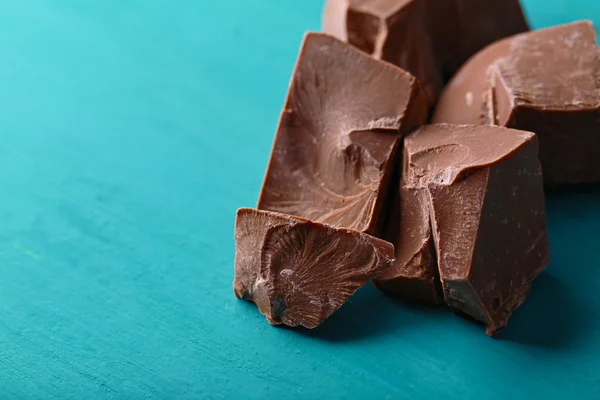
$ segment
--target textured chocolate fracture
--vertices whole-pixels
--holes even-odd
[[[393,63],[415,75],[422,84],[430,104],[434,104],[442,88],[444,81],[451,77],[468,58],[487,45],[501,38],[529,30],[518,0],[328,0],[325,7],[323,22],[323,30],[357,47],[376,58]]]
[[[505,327],[510,314],[526,299],[532,281],[548,265],[549,255],[541,168],[538,160],[537,137],[532,133],[491,126],[462,126],[441,124],[423,127],[406,138],[403,156],[403,179],[399,188],[396,217],[390,221],[388,233],[396,246],[396,263],[377,282],[378,287],[394,295],[432,303],[440,302],[440,289],[448,306],[469,315],[485,324],[490,335]],[[441,281],[441,289],[435,280],[438,275]]]
[[[378,276],[392,265],[395,248],[389,243],[360,232],[335,228],[301,218],[273,212],[248,209],[238,209],[235,233],[236,249],[234,291],[237,297],[254,302],[270,323],[315,328],[339,308],[357,289]]]
[[[596,41],[596,33],[591,22],[580,22],[518,35],[504,40],[488,47],[469,60],[448,85],[441,96],[433,117],[434,123],[477,124],[491,124],[534,132],[538,135],[540,144],[540,159],[543,167],[545,183],[550,186],[600,182],[600,50]]]
[[[373,59],[353,47],[325,34],[308,33],[305,38],[291,82],[287,100],[282,113],[258,208],[302,217],[334,226],[376,234],[381,221],[389,178],[394,168],[396,151],[401,137],[425,121],[427,114],[427,103],[421,88],[414,77],[393,65]]]
[[[386,271],[375,283],[379,289],[395,297],[412,301],[419,304],[438,305],[443,303],[443,294],[435,254],[434,242],[430,224],[430,213],[427,201],[427,192],[421,188],[410,186],[403,177],[401,184],[396,190],[391,213],[384,239],[394,243],[396,250],[394,267]]]

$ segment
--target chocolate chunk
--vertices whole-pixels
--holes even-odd
[[[412,187],[403,182],[396,192],[393,209],[384,238],[389,241],[396,244],[396,259],[393,267],[386,271],[375,283],[376,287],[392,296],[417,302],[422,304],[437,305],[443,303],[443,295],[438,271],[434,245],[430,224],[430,218],[426,191],[416,187]]]
[[[509,38],[488,47],[471,59],[457,74],[442,94],[433,118],[434,122],[477,124],[492,124],[534,132],[538,135],[540,143],[540,159],[544,172],[544,182],[551,186],[569,184],[600,182],[600,53],[593,25],[589,22],[579,22],[557,27],[526,33]]]
[[[323,22],[323,30],[357,47],[376,58],[390,62],[408,71],[416,76],[421,83],[430,103],[434,104],[442,88],[443,83],[438,64],[434,57],[433,50],[423,17],[425,8],[425,1],[421,0],[328,0],[325,7]]]
[[[528,31],[529,28],[522,9],[519,0],[426,0],[426,15],[427,28],[431,36],[435,55],[440,65],[443,78],[447,80],[473,55],[486,46],[508,36]]]
[[[549,257],[541,168],[537,157],[537,137],[532,133],[491,126],[460,126],[443,124],[424,127],[405,138],[404,157],[404,178],[400,188],[401,204],[400,217],[389,222],[402,232],[395,243],[397,260],[392,269],[386,272],[378,282],[379,287],[395,295],[412,296],[416,299],[433,303],[438,300],[434,285],[429,283],[436,274],[436,260],[445,300],[450,307],[465,313],[486,324],[488,334],[493,334],[505,326],[510,315],[525,299],[529,291],[531,282],[547,265]],[[410,280],[432,289],[414,294],[401,292]],[[427,279],[415,278],[415,264]],[[431,255],[430,236],[435,242],[435,256]]]
[[[237,297],[254,302],[270,323],[313,328],[320,324],[337,310],[355,291],[390,267],[393,261],[394,249],[392,244],[363,233],[332,227],[300,218],[278,213],[248,209],[238,209],[235,233],[236,249],[234,290]]]
[[[280,121],[271,158],[259,202],[258,208],[302,217],[334,226],[377,234],[388,182],[394,166],[394,159],[401,136],[425,121],[427,110],[427,104],[421,89],[414,77],[394,66],[374,59],[329,35],[310,33],[305,38],[291,83],[287,100]]]
[[[487,45],[505,37],[529,30],[519,0],[328,0],[325,7],[323,22],[323,30],[357,47],[376,58],[391,62],[412,73],[419,79],[427,95],[430,104],[435,104],[444,81],[448,80],[468,58]]]

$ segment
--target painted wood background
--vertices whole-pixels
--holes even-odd
[[[233,399],[297,398],[442,399],[599,399],[600,387],[600,189],[551,192],[548,197],[553,263],[536,283],[530,301],[514,317],[502,340],[490,340],[479,326],[443,310],[411,308],[380,295],[371,286],[364,289],[323,327],[313,332],[271,328],[253,306],[235,299],[232,292],[233,228],[235,208],[255,205],[278,117],[303,31],[319,29],[321,1],[114,0],[1,0],[0,15],[0,399]],[[526,10],[535,28],[586,18],[600,22],[600,3],[594,0],[524,0]]]

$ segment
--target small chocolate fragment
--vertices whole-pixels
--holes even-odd
[[[336,311],[355,291],[390,267],[393,262],[394,249],[392,244],[360,232],[335,228],[301,218],[273,212],[242,208],[238,210],[235,231],[236,250],[234,290],[237,297],[254,302],[270,323],[315,328]]]
[[[427,112],[427,104],[421,89],[415,78],[395,66],[374,59],[329,35],[309,33],[305,39],[291,83],[287,101],[283,110],[259,203],[258,208],[297,216],[339,227],[370,233],[378,233],[388,182],[394,167],[394,160],[400,137],[425,121]]]
[[[436,260],[446,302],[448,306],[467,314],[486,324],[488,334],[493,334],[505,326],[509,317],[525,299],[529,291],[531,282],[548,264],[549,256],[541,169],[537,156],[537,137],[532,133],[491,126],[460,126],[443,124],[423,127],[405,139],[404,156],[404,177],[400,188],[401,204],[401,217],[390,221],[391,228],[403,230],[395,243],[397,262],[376,284],[389,293],[432,303],[438,301],[435,289],[416,293],[402,293],[407,281],[416,280],[422,287],[431,281],[415,278],[414,258],[420,270],[420,276],[435,277]],[[435,256],[431,255],[430,236],[435,242]],[[401,282],[396,288],[394,282]]]
[[[528,31],[529,27],[520,4],[519,0],[427,0],[425,13],[428,31],[431,36],[435,55],[438,60],[444,80],[450,79],[459,68],[473,55],[486,46],[508,36]]]
[[[426,191],[421,188],[408,186],[404,179],[396,193],[391,216],[383,239],[396,244],[396,259],[393,267],[386,271],[375,283],[377,288],[395,297],[430,305],[438,305],[443,303],[443,294],[438,271],[434,245],[430,224],[430,217]]]
[[[430,104],[434,104],[443,86],[441,74],[433,54],[433,47],[426,29],[424,18],[425,0],[328,0],[326,4],[323,19],[323,30],[357,47],[376,58],[390,62],[402,68],[415,75],[422,85]]]
[[[535,132],[540,140],[540,159],[543,168],[545,184],[551,186],[570,184],[600,182],[600,50],[596,41],[596,33],[591,22],[579,22],[514,36],[489,46],[471,59],[457,74],[443,92],[433,118],[434,123],[488,124]]]

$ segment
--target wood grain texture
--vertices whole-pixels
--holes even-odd
[[[295,331],[270,327],[254,306],[233,298],[233,227],[236,207],[255,205],[289,77],[304,30],[320,28],[321,0],[290,1],[134,0],[129,1],[7,0],[0,2],[0,222],[0,399],[372,398],[376,399],[435,398],[453,399],[600,398],[600,256],[596,253],[600,238],[600,189],[550,193],[548,202],[552,255],[551,267],[534,285],[532,297],[515,316],[501,341],[487,338],[479,326],[445,311],[411,308],[386,298],[368,286],[316,332]],[[526,0],[527,12],[536,27],[588,17],[600,24],[600,6],[591,0]]]

